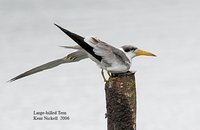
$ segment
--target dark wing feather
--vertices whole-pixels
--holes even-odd
[[[55,25],[60,29],[73,40],[78,44],[86,51],[94,57],[99,61],[101,62],[102,58],[102,57],[95,54],[93,50],[94,48],[87,43],[85,42],[83,37],[69,31],[56,24]]]

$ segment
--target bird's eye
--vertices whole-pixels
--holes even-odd
[[[128,52],[136,50],[138,48],[131,46],[124,46],[123,49],[125,52]]]
[[[130,48],[124,48],[124,51],[127,52],[131,51]]]

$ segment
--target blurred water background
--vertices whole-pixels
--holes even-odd
[[[137,130],[200,130],[200,111],[200,68],[200,50],[200,9],[198,0],[155,0],[151,1],[145,0],[128,0],[124,1],[118,0],[61,0],[57,1],[41,0],[0,0],[0,85],[0,130],[58,130],[62,129],[71,130],[106,130],[106,121],[105,117],[106,109],[105,103],[104,84],[103,80],[100,74],[100,70],[94,63],[89,60],[84,60],[79,63],[69,64],[62,65],[54,69],[42,72],[12,83],[6,83],[7,80],[31,68],[55,59],[62,57],[72,51],[57,47],[61,45],[75,45],[75,43],[56,27],[52,24],[56,23],[66,28],[83,36],[93,35],[117,47],[126,44],[131,44],[148,51],[155,53],[158,57],[138,57],[134,59],[131,69],[136,71],[137,93]],[[33,121],[33,110],[37,111],[54,110],[66,111],[71,120],[63,121]]]

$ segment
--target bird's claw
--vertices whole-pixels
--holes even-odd
[[[109,79],[112,80],[116,80],[117,78],[118,77],[113,77],[111,75]]]

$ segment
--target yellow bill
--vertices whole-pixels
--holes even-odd
[[[156,56],[156,55],[146,51],[138,49],[137,48],[134,52],[136,55],[137,56],[143,55],[146,56]]]

